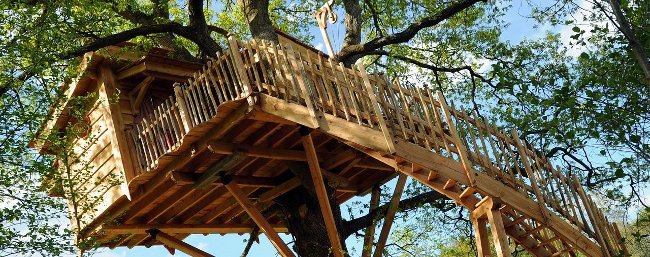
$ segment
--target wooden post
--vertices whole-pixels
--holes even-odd
[[[402,193],[407,179],[407,175],[403,173],[400,173],[396,186],[395,190],[392,196],[389,208],[388,208],[386,216],[378,240],[377,245],[374,252],[374,257],[382,257],[383,253],[390,230],[392,226]]]
[[[248,101],[249,105],[254,105],[254,98],[250,97],[253,92],[253,88],[248,76],[246,72],[245,66],[240,52],[239,51],[239,45],[236,39],[232,35],[228,37],[228,39],[231,56],[234,61],[234,68],[239,75],[240,80],[243,85],[244,92],[242,92],[244,96],[248,97]],[[235,98],[243,97],[241,95]]]
[[[159,241],[165,245],[172,248],[177,249],[191,256],[196,257],[212,257],[214,256],[193,246],[174,237],[156,229],[146,230],[154,239]]]
[[[490,251],[489,242],[487,239],[488,235],[486,225],[486,218],[479,218],[471,217],[474,232],[476,241],[477,253],[478,257],[483,257],[490,256]]]
[[[510,257],[511,255],[506,234],[505,229],[502,218],[501,213],[498,208],[493,206],[487,213],[488,219],[490,226],[494,244],[498,257]]]
[[[180,116],[184,132],[183,134],[187,133],[193,127],[192,120],[189,114],[185,100],[185,99],[182,88],[180,83],[174,83],[174,85],[173,86],[176,98],[176,101],[178,105],[178,109]]]
[[[379,106],[376,95],[371,84],[367,73],[364,66],[361,64],[357,64],[358,68],[360,72],[368,95],[370,99],[373,106],[373,111],[377,117],[379,125],[386,140],[387,148],[391,154],[395,153],[394,140],[387,126],[385,121],[384,116],[380,111]]]
[[[370,257],[372,253],[372,247],[374,240],[374,236],[376,228],[376,221],[372,221],[370,226],[368,227],[366,232],[364,236],[364,242],[362,252],[362,257]],[[379,206],[380,194],[380,187],[377,185],[372,188],[371,194],[370,207],[369,212],[374,211]]]
[[[121,189],[124,195],[131,200],[130,192],[128,188],[128,184],[136,175],[134,170],[129,147],[127,146],[123,121],[122,114],[118,103],[110,103],[111,99],[119,93],[116,91],[117,83],[116,77],[108,63],[104,63],[99,68],[99,87],[98,91],[100,101],[104,101],[102,110],[104,114],[103,118],[106,123],[107,129],[110,134],[112,152],[114,160],[122,166],[123,178],[121,185]],[[119,102],[119,94],[118,99]]]
[[[236,200],[265,234],[281,255],[285,257],[293,257],[295,256],[289,248],[282,240],[272,226],[260,212],[246,196],[237,184],[228,180],[224,178],[222,181],[227,189],[233,196]]]
[[[309,167],[315,190],[325,223],[328,237],[332,246],[332,251],[335,257],[343,257],[344,255],[341,242],[340,241],[328,196],[325,186],[324,180],[322,175],[317,156],[313,141],[307,127],[301,127],[300,130],[302,143],[306,154]]]
[[[461,162],[468,178],[471,187],[475,187],[475,181],[476,179],[472,169],[472,165],[468,157],[469,152],[465,147],[463,140],[461,139],[454,123],[450,112],[442,92],[438,91],[437,96],[439,102],[441,106],[448,124],[451,135],[455,140],[457,142],[454,142],[461,160]]]
[[[544,220],[545,225],[548,223],[549,217],[548,209],[546,207],[544,197],[541,192],[537,184],[537,182],[534,176],[535,176],[528,159],[528,153],[526,148],[523,144],[519,137],[517,132],[514,129],[512,132],[513,141],[514,141],[527,174],[534,192],[537,197],[537,202],[541,213],[543,214],[545,221]]]

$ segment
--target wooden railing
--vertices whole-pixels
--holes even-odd
[[[474,113],[448,107],[444,98],[440,92],[434,93],[429,89],[403,85],[397,80],[390,82],[381,75],[367,75],[362,65],[348,68],[310,49],[292,49],[290,45],[285,46],[253,41],[245,44],[230,38],[230,51],[212,60],[190,80],[183,84],[175,84],[175,96],[171,97],[150,116],[144,118],[132,131],[140,165],[140,173],[154,168],[159,157],[175,150],[182,142],[183,136],[196,127],[216,116],[218,106],[225,102],[245,98],[255,92],[264,94],[306,107],[314,119],[326,114],[383,132],[389,142],[395,137],[418,145],[438,154],[462,163],[469,181],[473,183],[473,171],[481,172],[499,180],[517,192],[539,203],[546,215],[551,212],[562,217],[598,243],[606,251],[613,255],[623,250],[620,234],[615,224],[608,221],[583,189],[575,176],[567,176],[557,168],[541,153],[520,139],[516,131],[507,134]]]

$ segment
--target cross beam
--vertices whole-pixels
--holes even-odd
[[[214,257],[214,256],[191,245],[161,231],[157,229],[152,229],[147,231],[153,239],[157,240],[169,247],[175,249],[182,251],[187,254],[194,257]]]

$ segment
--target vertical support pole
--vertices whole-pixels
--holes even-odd
[[[470,187],[475,187],[475,175],[472,170],[472,165],[468,157],[468,151],[465,147],[463,140],[461,139],[454,123],[448,106],[442,92],[438,91],[437,96],[439,102],[441,106],[448,124],[451,135],[455,140],[455,145],[461,160],[461,162],[465,171],[469,181]]]
[[[184,132],[183,134],[187,133],[193,127],[192,125],[191,118],[188,111],[181,85],[180,83],[174,83],[173,87],[174,89],[176,100],[178,104],[178,108],[181,119],[182,127],[183,125]]]
[[[386,216],[378,240],[377,245],[374,252],[374,257],[382,257],[383,253],[390,230],[392,226],[402,193],[407,179],[407,175],[403,173],[400,173],[396,186],[395,190],[392,196],[389,208],[388,208]]]
[[[289,248],[282,240],[277,233],[270,224],[253,204],[245,195],[237,184],[229,180],[231,179],[222,179],[224,184],[227,189],[233,196],[236,200],[249,215],[253,220],[262,230],[269,239],[274,246],[283,257],[293,257],[295,256]]]
[[[548,225],[549,215],[548,210],[546,207],[545,200],[539,188],[536,180],[535,175],[531,167],[531,165],[528,159],[528,153],[526,148],[520,139],[517,132],[513,129],[512,134],[513,141],[514,141],[529,179],[534,192],[537,197],[537,201],[540,211],[543,215],[545,220],[544,225]]]
[[[367,73],[364,66],[362,64],[358,64],[358,70],[360,71],[365,87],[367,93],[371,101],[372,107],[373,107],[373,111],[378,119],[379,125],[386,140],[388,150],[390,154],[396,153],[395,152],[394,140],[389,131],[385,121],[384,116],[380,111],[379,106],[376,95],[371,84]]]
[[[477,253],[479,257],[490,257],[490,251],[489,242],[487,238],[488,236],[486,225],[486,218],[479,218],[471,217],[475,236],[477,249]]]
[[[245,69],[245,66],[240,52],[239,51],[239,45],[236,39],[232,35],[228,37],[229,47],[231,54],[231,56],[234,61],[235,70],[239,75],[239,77],[242,81],[244,92],[243,91],[244,96],[248,97],[248,101],[249,105],[254,105],[254,99],[250,97],[253,92],[253,88]],[[238,96],[237,98],[242,96]]]
[[[116,89],[118,83],[114,73],[108,63],[103,63],[99,68],[99,73],[98,90],[100,101],[105,101],[105,107],[102,108],[103,118],[106,123],[110,137],[113,157],[117,163],[122,164],[123,180],[120,186],[122,193],[131,199],[128,183],[135,177],[135,172],[133,168],[133,164],[129,147],[127,147],[122,115],[119,103],[111,103],[111,98],[117,95],[119,100],[119,93]]]
[[[309,129],[306,127],[300,127],[301,139],[307,158],[307,160],[314,186],[314,187],[322,213],[326,227],[328,237],[332,246],[332,252],[335,257],[343,257],[344,254],[337,230],[325,184],[312,138]]]
[[[370,257],[372,253],[372,247],[374,240],[374,236],[376,228],[377,223],[373,220],[370,226],[368,227],[364,236],[364,242],[362,252],[362,257]],[[371,192],[370,209],[369,211],[371,212],[378,208],[379,204],[380,196],[380,188],[378,185],[373,187]]]
[[[491,231],[495,248],[496,248],[497,256],[500,257],[510,257],[511,255],[506,234],[504,225],[501,214],[498,208],[493,207],[487,212],[488,220],[490,224]]]

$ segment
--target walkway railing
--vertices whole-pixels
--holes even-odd
[[[381,75],[367,75],[362,65],[348,68],[310,49],[292,49],[291,45],[275,45],[264,42],[243,43],[230,39],[230,51],[212,60],[190,80],[183,84],[175,84],[175,95],[166,101],[132,130],[141,173],[153,169],[162,155],[173,151],[180,146],[184,135],[192,129],[216,116],[218,106],[225,102],[245,98],[255,91],[307,107],[313,118],[323,114],[329,114],[363,126],[382,131],[392,143],[392,137],[400,138],[463,164],[470,183],[474,180],[471,170],[479,171],[499,180],[514,190],[539,203],[543,212],[552,212],[578,228],[612,255],[623,250],[620,234],[615,224],[609,222],[580,185],[575,176],[568,177],[553,166],[545,156],[520,139],[516,131],[507,134],[474,113],[448,107],[441,93],[434,94],[431,90],[401,84],[396,80],[390,82]]]

